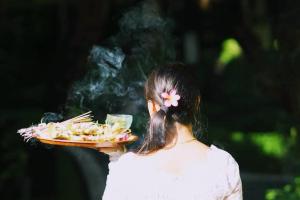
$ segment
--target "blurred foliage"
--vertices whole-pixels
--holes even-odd
[[[298,134],[296,129],[293,126],[290,130],[289,136],[279,132],[252,132],[246,133],[237,131],[230,134],[231,140],[230,144],[233,148],[251,152],[252,155],[254,150],[260,154],[255,154],[257,159],[259,159],[259,155],[263,156],[265,160],[273,160],[265,167],[269,170],[265,172],[272,173],[270,172],[276,173],[283,172],[287,174],[300,174],[300,161],[294,156],[298,156],[298,153],[295,155],[295,149],[300,145],[298,141]],[[255,168],[256,162],[248,163],[248,170]],[[272,166],[277,165],[276,170]]]
[[[293,183],[286,185],[283,188],[279,189],[271,189],[267,191],[265,198],[267,200],[299,200],[300,198],[300,177],[296,177],[293,182]]]
[[[232,140],[235,142],[240,143],[247,142],[244,140],[250,140],[253,144],[257,145],[257,148],[261,149],[262,152],[267,156],[272,156],[278,158],[283,158],[287,151],[288,146],[290,146],[286,143],[285,139],[282,134],[275,132],[266,133],[262,132],[258,133],[250,133],[247,135],[241,132],[235,132],[231,134]]]
[[[240,45],[237,40],[233,39],[234,38],[230,38],[225,40],[222,42],[222,48],[219,59],[218,58],[218,63],[222,64],[220,65],[225,65],[232,61],[232,60],[237,58],[241,56],[242,52],[242,49]]]

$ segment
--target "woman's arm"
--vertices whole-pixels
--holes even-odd
[[[230,156],[228,160],[227,177],[228,189],[229,187],[228,192],[225,198],[225,200],[241,200],[243,199],[242,184],[240,176],[239,166],[237,162],[235,161],[233,157]]]
[[[127,183],[128,179],[132,176],[131,175],[127,173],[129,172],[131,167],[132,159],[131,153],[126,153],[121,156],[118,160],[112,161],[109,164],[109,173],[107,177],[105,190],[103,195],[102,200],[128,200],[128,192],[131,193],[133,188],[129,188],[129,186]]]
[[[122,177],[119,176],[118,169],[118,161],[111,161],[109,164],[109,173],[107,176],[106,184],[102,199],[103,200],[113,200],[111,199],[122,200],[121,191],[122,186],[121,188],[120,182]]]
[[[236,186],[231,192],[228,196],[226,196],[225,200],[241,200],[243,199],[242,194],[242,186],[241,182],[238,182],[238,184]]]

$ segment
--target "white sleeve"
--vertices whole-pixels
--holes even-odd
[[[121,199],[119,191],[120,190],[119,188],[120,186],[117,179],[118,175],[117,174],[117,168],[116,170],[117,161],[111,161],[109,164],[109,174],[107,175],[106,186],[103,195],[102,200],[113,200],[111,199],[117,200]]]
[[[242,184],[240,176],[239,167],[238,163],[236,162],[232,156],[229,156],[227,166],[227,178],[228,188],[228,192],[225,197],[225,200],[241,200],[243,199],[242,192]]]
[[[127,186],[126,182],[128,178],[128,173],[127,175],[128,167],[128,153],[126,153],[122,155],[116,160],[110,162],[108,166],[109,168],[109,174],[107,175],[106,186],[103,195],[102,200],[127,200],[127,195],[126,193],[130,190],[125,186]]]

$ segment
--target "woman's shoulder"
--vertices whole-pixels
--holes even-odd
[[[210,147],[210,150],[213,155],[215,159],[224,160],[233,160],[231,159],[235,160],[233,156],[227,151],[223,149],[212,144]]]
[[[131,152],[126,152],[128,153],[123,153],[123,154],[118,156],[113,159],[110,159],[110,161],[108,165],[109,170],[109,174],[114,174],[114,176],[125,176],[124,171],[129,171],[132,167],[132,159],[133,153]]]
[[[219,168],[226,169],[230,171],[239,169],[239,166],[236,160],[235,159],[229,152],[214,145],[211,145],[210,148],[210,152],[209,159],[211,160],[212,164],[218,167]]]
[[[215,167],[217,170],[218,171],[223,174],[225,173],[227,177],[231,178],[229,179],[235,178],[239,178],[240,174],[239,169],[239,165],[233,156],[228,152],[227,151],[215,146],[216,145],[211,145],[210,149],[211,149],[210,159],[211,161],[211,165]]]
[[[122,154],[118,160],[118,162],[122,163],[126,163],[125,164],[129,162],[133,162],[131,161],[134,160],[135,156],[135,153],[133,152],[127,152],[123,154],[123,156]]]
[[[135,156],[135,153],[131,152],[128,152],[124,153],[118,156],[118,157],[113,159],[109,164],[109,165],[114,166],[119,166],[124,167],[129,164],[132,164],[133,161]]]

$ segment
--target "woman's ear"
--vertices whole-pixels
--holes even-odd
[[[153,101],[152,100],[148,100],[147,105],[148,103],[148,109],[150,116],[151,118],[153,114],[160,110],[160,106]]]

